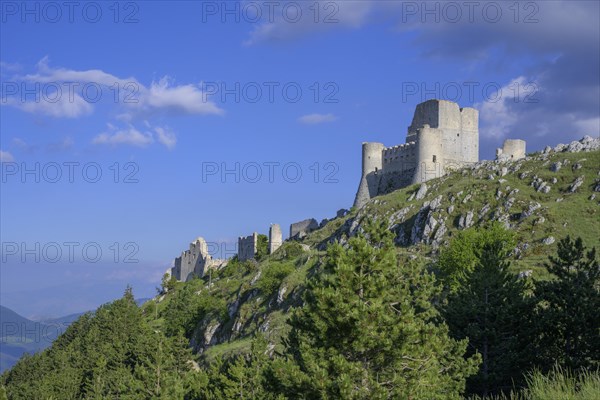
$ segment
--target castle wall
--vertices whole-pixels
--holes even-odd
[[[438,129],[431,128],[426,125],[420,129],[418,133],[417,152],[417,168],[413,176],[412,183],[421,183],[439,177],[443,175],[443,161],[444,157],[443,146],[443,140]]]
[[[208,247],[206,242],[201,236],[194,241],[190,243],[189,249],[181,253],[181,256],[176,258],[172,270],[172,275],[178,280],[183,281],[187,281],[194,275],[203,276],[207,262],[207,261],[212,259],[208,253]]]
[[[273,253],[281,246],[282,242],[282,232],[280,227],[279,224],[273,224],[270,226],[269,233],[269,253],[271,254]]]
[[[300,236],[302,236],[311,232],[318,229],[319,225],[315,219],[311,218],[311,219],[304,220],[290,225],[290,239],[294,239]]]
[[[257,251],[258,239],[258,235],[255,231],[252,235],[245,237],[238,237],[238,261],[245,261],[251,259],[253,259]]]
[[[461,108],[454,102],[442,100],[430,100],[417,105],[407,135],[405,144],[385,148],[379,143],[363,144],[363,172],[355,200],[354,207],[361,207],[371,198],[380,194],[387,193],[413,183],[423,182],[443,175],[448,171],[479,160],[478,110],[471,108]],[[374,153],[381,148],[382,170],[374,167],[378,158]]]
[[[496,152],[497,159],[502,160],[517,160],[526,157],[526,143],[524,140],[514,139],[505,140],[502,148],[498,148]]]
[[[415,142],[408,143],[383,149],[383,172],[386,173],[394,171],[402,172],[403,171],[415,168],[417,160],[417,147]]]
[[[382,156],[382,152],[385,146],[381,143],[371,142],[363,142],[362,147],[362,171],[363,175],[367,175],[368,173],[381,170],[383,165]]]

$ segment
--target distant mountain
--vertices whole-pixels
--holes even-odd
[[[8,308],[0,305],[0,374],[14,365],[24,353],[28,353],[32,354],[50,346],[54,340],[84,313],[76,313],[61,317],[36,321],[28,319]],[[136,303],[139,307],[150,298],[136,299]]]
[[[49,346],[56,337],[57,333],[56,329],[50,330],[51,326],[46,325],[43,323],[32,321],[3,306],[0,306],[0,373],[6,369],[12,367],[16,362],[25,352],[32,353],[36,352]]]

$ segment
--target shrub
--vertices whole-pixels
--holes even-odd
[[[257,286],[263,293],[267,295],[271,294],[278,289],[284,279],[290,274],[294,271],[294,266],[287,263],[271,263],[266,266],[263,269],[261,277],[258,282]]]

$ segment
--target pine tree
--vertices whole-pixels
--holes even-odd
[[[477,370],[478,356],[463,359],[467,341],[456,341],[449,338],[447,326],[441,322],[431,300],[440,292],[433,276],[417,265],[399,265],[393,243],[393,236],[382,223],[369,223],[365,226],[368,237],[359,236],[349,240],[347,250],[338,244],[329,247],[323,270],[308,287],[304,297],[305,305],[294,313],[290,320],[291,330],[285,341],[285,360],[275,360],[272,367],[273,382],[277,390],[292,398],[378,399],[383,398],[416,398],[439,399],[457,398],[464,387],[465,378]]]
[[[6,392],[6,391],[3,385],[0,385],[0,400],[8,400],[8,398]]]
[[[448,246],[442,250],[436,265],[445,286],[452,292],[457,290],[462,282],[475,268],[478,265],[481,253],[484,247],[488,245],[494,245],[499,247],[499,252],[508,253],[514,249],[516,242],[514,232],[507,230],[500,222],[496,221],[486,226],[459,231]]]
[[[443,309],[443,314],[449,326],[452,337],[459,339],[468,339],[469,343],[467,355],[478,353],[482,355],[482,363],[478,374],[468,379],[467,388],[469,393],[486,396],[503,390],[510,391],[514,383],[522,383],[522,372],[528,340],[526,327],[533,311],[532,303],[526,296],[526,283],[508,271],[509,264],[506,260],[507,254],[500,241],[485,245],[478,256],[478,262],[474,269],[461,280],[456,291],[449,296],[447,306]]]
[[[540,339],[536,351],[539,356],[540,366],[544,369],[551,368],[555,363],[564,368],[573,369],[596,368],[600,367],[600,319],[597,314],[600,309],[600,268],[594,248],[587,252],[580,237],[574,241],[568,236],[558,243],[557,257],[549,257],[550,262],[545,264],[548,271],[554,275],[556,279],[538,283],[535,291],[539,301],[538,314]]]

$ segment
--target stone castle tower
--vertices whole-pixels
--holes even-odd
[[[190,279],[194,276],[202,277],[209,268],[216,268],[222,264],[225,260],[215,259],[209,254],[207,242],[202,237],[198,237],[195,241],[191,242],[189,246],[189,250],[182,252],[180,257],[175,258],[174,265],[171,271],[171,275],[180,281],[186,281]]]
[[[357,208],[364,206],[369,199],[413,184],[427,181],[441,176],[452,169],[479,161],[478,110],[471,108],[461,108],[454,102],[442,100],[429,100],[417,105],[412,122],[408,129],[406,143],[391,147],[385,147],[382,143],[366,142],[362,144],[362,175],[354,203]]]

